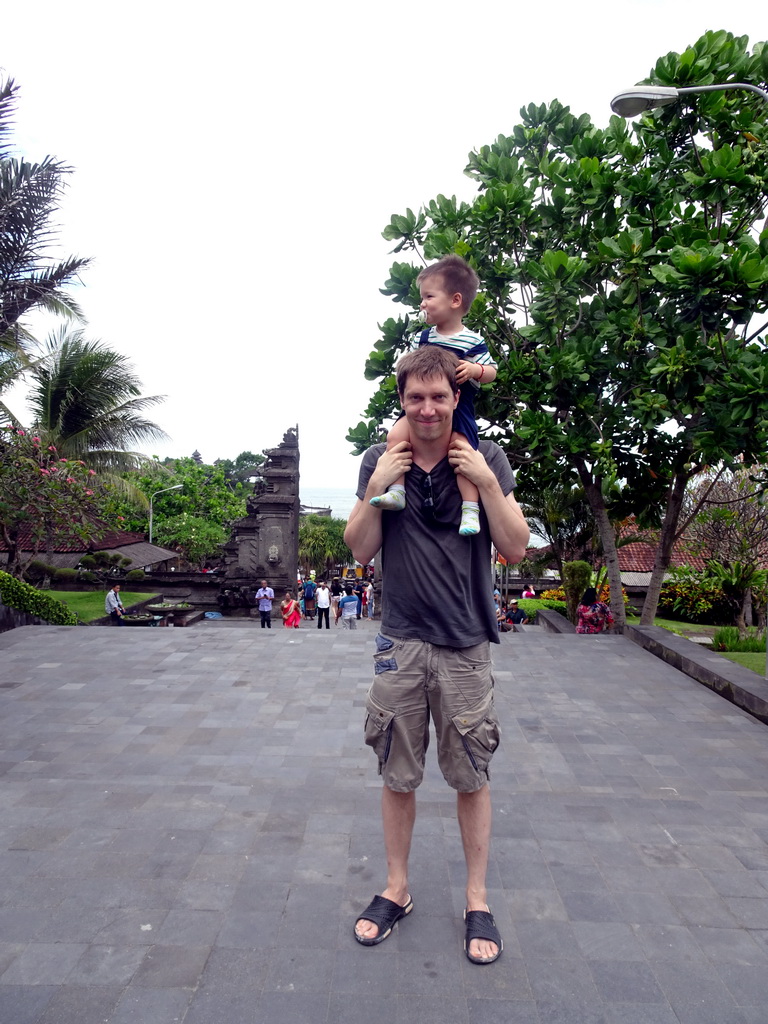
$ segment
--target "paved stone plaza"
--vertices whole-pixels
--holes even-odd
[[[494,837],[489,879],[491,904],[506,943],[502,960],[488,968],[469,965],[462,951],[463,861],[451,797],[431,755],[417,818],[411,881],[415,910],[380,947],[361,948],[352,936],[353,920],[384,882],[376,768],[360,737],[374,626],[364,621],[357,633],[210,623],[187,629],[25,627],[0,635],[0,1023],[5,1024],[341,1024],[364,1021],[433,1024],[765,1024],[768,1013],[768,728],[623,638],[532,633],[504,635],[496,651],[497,701],[505,737],[493,765]]]

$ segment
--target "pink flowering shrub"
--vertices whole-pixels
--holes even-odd
[[[23,430],[5,427],[0,429],[0,527],[9,550],[9,565],[12,573],[20,573],[21,554],[17,547],[20,533],[32,538],[33,557],[50,541],[79,541],[87,543],[100,535],[99,510],[93,488],[92,471],[88,470],[81,461],[62,458],[52,444],[43,449],[39,438],[29,435]]]

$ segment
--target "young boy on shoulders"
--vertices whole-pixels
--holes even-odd
[[[430,326],[411,347],[416,348],[424,344],[437,345],[459,356],[456,379],[461,388],[459,402],[454,414],[452,440],[467,440],[473,448],[478,449],[479,440],[474,411],[474,396],[482,383],[491,383],[497,376],[496,365],[482,337],[464,326],[463,319],[475,298],[479,285],[477,274],[460,256],[450,255],[422,270],[417,279],[421,296],[421,309],[424,320]],[[461,474],[457,480],[462,499],[462,511],[459,534],[470,537],[479,532],[479,495],[477,487]],[[383,494],[370,499],[370,504],[387,511],[401,511],[405,506],[405,486],[402,476]],[[409,430],[406,419],[402,416],[388,432],[387,449],[403,441],[410,441]]]

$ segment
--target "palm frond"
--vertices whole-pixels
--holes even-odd
[[[13,117],[16,106],[16,95],[19,89],[12,78],[8,78],[0,84],[0,160],[5,159],[11,151],[9,137],[13,124]]]
[[[37,428],[48,433],[63,454],[115,469],[134,468],[134,461],[127,465],[125,460],[136,447],[150,441],[161,441],[169,439],[163,429],[143,415],[144,410],[164,400],[162,396],[141,396],[140,381],[128,359],[98,341],[85,339],[82,329],[73,329],[68,325],[61,325],[48,336],[43,357],[31,373],[32,386],[28,399]]]

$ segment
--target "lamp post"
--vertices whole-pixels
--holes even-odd
[[[724,83],[686,87],[671,87],[638,85],[622,91],[611,100],[611,108],[617,114],[626,118],[633,117],[647,110],[665,106],[675,103],[683,96],[691,94],[733,90],[738,89],[753,92],[768,102],[768,92],[754,85],[747,83]]]
[[[149,533],[149,543],[151,544],[153,540],[153,499],[158,494],[183,488],[183,484],[179,484],[156,491],[150,497]]]

